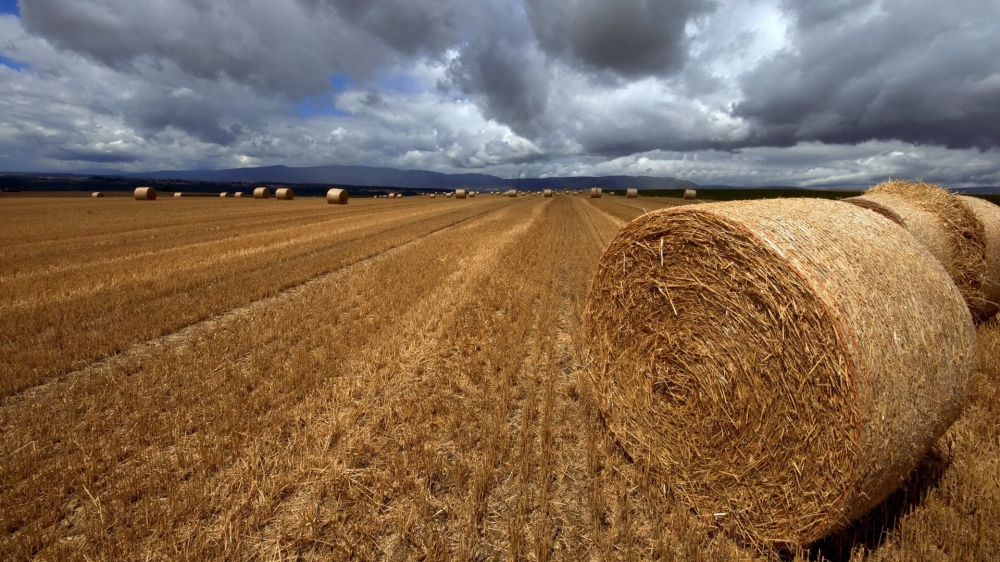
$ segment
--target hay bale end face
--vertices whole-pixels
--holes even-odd
[[[543,191],[544,197],[553,197],[553,191],[550,189],[546,189]]]
[[[101,198],[105,197],[105,194],[102,192],[93,192],[91,195],[91,197],[96,198]]]
[[[235,192],[234,195],[234,197],[236,197],[240,198],[245,196],[245,193],[243,192]]]
[[[343,205],[348,203],[349,196],[347,190],[336,188],[327,190],[326,199],[329,204]]]
[[[276,199],[281,200],[294,200],[294,193],[292,188],[280,188],[276,190]]]
[[[695,200],[697,195],[696,190],[690,189],[685,189],[683,195],[683,199],[688,200]]]
[[[183,193],[179,192],[175,192],[173,195],[174,198],[179,198],[184,196]]]
[[[978,318],[987,316],[991,307],[984,293],[984,282],[987,265],[984,227],[974,212],[955,195],[935,185],[918,182],[891,180],[876,185],[860,197],[844,200],[850,203],[871,210],[899,223],[925,247],[942,264],[965,299],[972,314]]]
[[[629,188],[626,193],[626,197],[629,198],[637,198],[638,196],[638,190],[634,188]]]
[[[465,199],[467,196],[467,191],[464,189],[456,189],[454,193],[455,193],[456,200],[457,199]]]
[[[982,287],[984,302],[976,312],[977,319],[984,321],[1000,312],[1000,207],[981,198],[968,196],[958,196],[959,200],[972,212],[983,226],[983,238],[986,264]]]
[[[220,198],[226,198],[231,196],[231,194],[227,192],[221,192],[219,195]]]
[[[137,187],[134,192],[134,198],[137,200],[155,200],[157,196],[156,190],[151,187]]]
[[[505,194],[509,197],[517,197],[517,191],[515,190],[508,190]]]
[[[269,199],[271,194],[270,189],[266,187],[260,187],[254,189],[253,196],[256,199]]]
[[[807,545],[847,525],[890,495],[963,410],[976,364],[976,337],[970,314],[946,271],[913,237],[886,218],[844,203],[811,198],[690,205],[641,215],[620,231],[603,255],[590,288],[584,318],[588,372],[602,416],[624,450],[675,492],[678,499],[743,543],[791,548]]]
[[[596,187],[592,187],[590,190],[590,197],[593,198],[601,198],[602,194],[602,188]]]

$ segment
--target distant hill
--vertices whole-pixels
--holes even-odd
[[[138,178],[224,182],[325,184],[447,190],[462,187],[487,189],[509,188],[518,186],[518,179],[507,179],[485,174],[448,174],[419,170],[404,170],[378,167],[329,165],[331,166],[301,167],[275,166],[218,170],[173,170],[131,174],[121,174]],[[579,189],[596,186],[608,189],[622,189],[630,187],[641,189],[697,189],[697,185],[691,182],[670,178],[618,176],[602,177],[521,178],[520,187],[525,190],[552,189]]]

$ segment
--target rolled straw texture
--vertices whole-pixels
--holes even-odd
[[[467,196],[467,191],[464,189],[456,189],[454,193],[455,193],[455,197],[458,199],[465,199]]]
[[[155,200],[157,196],[156,190],[151,187],[137,187],[134,192],[134,198],[137,200]]]
[[[974,316],[983,317],[989,307],[983,291],[986,268],[986,254],[983,225],[972,211],[955,195],[935,185],[917,182],[890,180],[877,185],[860,197],[847,200],[856,205],[860,204],[891,218],[890,214],[874,207],[881,207],[899,216],[903,226],[935,256],[950,274]]]
[[[224,198],[231,197],[231,194],[227,192],[221,192],[219,195],[220,198]]]
[[[741,542],[790,548],[814,542],[870,510],[893,492],[964,408],[976,362],[976,340],[971,316],[945,269],[911,235],[888,220],[861,208],[829,200],[785,199],[693,205],[651,212],[625,225],[604,253],[590,288],[585,313],[587,367],[599,408],[610,430],[633,459],[644,465],[684,503]]]
[[[265,187],[254,188],[253,197],[256,199],[266,199],[270,198],[270,189]]]
[[[276,199],[281,200],[294,200],[294,193],[292,188],[280,188],[276,190]]]
[[[688,200],[692,200],[696,199],[696,194],[697,196],[696,190],[688,189],[684,189],[683,199]]]
[[[91,197],[96,198],[101,198],[105,197],[105,194],[102,192],[93,192],[91,195]]]
[[[471,198],[476,196],[477,192],[473,191],[470,191],[468,195],[469,195],[470,199]]]
[[[601,198],[602,194],[602,188],[596,187],[592,187],[590,190],[590,197],[593,198]]]
[[[553,195],[553,191],[550,189],[544,189],[543,192],[544,197],[552,197]]]
[[[636,198],[638,197],[638,193],[637,189],[633,188],[629,188],[631,189],[628,189],[626,194],[627,198]]]
[[[979,197],[957,196],[975,216],[983,226],[984,247],[986,258],[985,276],[982,285],[984,303],[977,315],[978,320],[986,320],[1000,312],[1000,207]]]
[[[235,192],[234,195],[234,197],[243,197],[245,196],[244,192]]]
[[[327,190],[326,199],[329,204],[336,204],[340,205],[347,204],[349,196],[347,190],[343,189],[334,188]]]
[[[508,190],[506,193],[507,196],[512,197],[517,197],[517,191],[515,190]]]

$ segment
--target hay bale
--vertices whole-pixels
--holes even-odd
[[[157,196],[156,190],[151,187],[137,187],[134,192],[134,198],[137,200],[155,200]]]
[[[436,196],[436,195],[432,193],[428,196],[431,198],[435,198]]]
[[[348,203],[349,193],[344,189],[335,188],[327,190],[326,199],[329,204],[343,205]]]
[[[178,198],[183,197],[183,193],[179,192],[175,192],[173,195],[174,198]]]
[[[477,193],[478,192],[472,191],[470,191],[468,195],[471,199],[472,198],[476,197]]]
[[[639,216],[620,231],[603,255],[589,291],[585,313],[586,363],[598,406],[608,426],[625,450],[687,505],[742,543],[790,548],[814,542],[861,516],[892,493],[957,417],[966,403],[976,363],[976,337],[971,317],[947,272],[915,239],[890,221],[858,207],[820,199],[782,199],[693,205],[666,209]]]
[[[231,194],[227,192],[221,192],[219,195],[220,198],[226,198],[231,197]]]
[[[696,190],[690,189],[685,189],[683,195],[683,199],[688,200],[692,200],[696,199]]]
[[[629,198],[637,198],[638,196],[638,190],[635,188],[629,188],[626,193],[626,197]]]
[[[509,197],[517,197],[517,193],[516,190],[509,190],[505,193]]]
[[[601,198],[602,194],[602,188],[596,187],[592,187],[590,190],[590,197],[593,198]]]
[[[244,192],[235,192],[234,195],[234,197],[240,198],[245,196]]]
[[[918,182],[891,180],[877,185],[858,198],[853,198],[847,201],[879,213],[893,220],[892,213],[899,217],[899,222],[938,259],[951,276],[974,316],[982,318],[991,309],[983,291],[984,280],[986,273],[986,254],[983,225],[976,216],[958,197],[935,185]]]
[[[92,198],[101,198],[105,197],[105,194],[102,192],[93,192],[91,195]]]
[[[253,196],[256,199],[269,199],[271,194],[270,189],[266,187],[260,187],[254,189]]]
[[[280,188],[276,190],[276,199],[281,200],[293,200],[294,196],[293,188]]]
[[[467,191],[464,189],[456,189],[454,193],[455,193],[455,197],[458,199],[465,199],[467,196]]]
[[[453,195],[453,193],[447,193],[445,194],[447,198],[451,198]]]
[[[543,191],[544,197],[553,197],[553,191],[550,189],[546,189]]]
[[[983,236],[986,264],[984,277],[982,282],[983,304],[977,311],[977,318],[983,322],[1000,312],[1000,207],[979,197],[958,196],[959,200],[974,214],[983,227]]]

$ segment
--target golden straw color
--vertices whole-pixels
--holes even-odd
[[[669,493],[703,519],[746,545],[794,548],[815,542],[870,510],[891,494],[963,410],[976,366],[976,337],[970,313],[944,268],[915,238],[883,216],[840,202],[811,198],[690,205],[651,212],[625,225],[602,256],[590,288],[585,313],[585,362],[604,421],[627,453]]]
[[[468,195],[469,195],[470,198],[474,198],[476,196],[477,192],[473,191],[470,191]]]
[[[329,204],[343,205],[348,203],[349,194],[347,190],[335,188],[327,190],[326,199]]]
[[[292,188],[280,188],[276,190],[275,198],[279,200],[294,200],[294,193]]]
[[[428,196],[431,198],[435,198],[436,196],[436,195],[432,193]]]
[[[975,215],[983,227],[983,236],[986,261],[985,275],[982,285],[983,297],[985,302],[978,312],[978,318],[984,321],[1000,312],[1000,207],[979,197],[958,196],[959,200]]]
[[[696,190],[688,189],[684,189],[683,199],[688,200],[692,200],[696,199],[697,194]]]
[[[544,197],[552,197],[553,195],[553,191],[550,189],[544,189],[543,192]]]
[[[179,192],[175,192],[173,195],[174,198],[178,198],[183,197],[183,193]]]
[[[508,190],[505,194],[509,197],[517,197],[517,191],[515,190]]]
[[[102,192],[93,192],[91,195],[91,197],[96,198],[101,198],[105,197],[105,194]]]
[[[601,198],[602,194],[602,188],[598,187],[592,187],[590,190],[590,197],[593,198]]]
[[[156,190],[151,187],[137,187],[134,192],[134,198],[137,200],[155,200],[157,196]]]
[[[219,195],[220,198],[224,198],[231,197],[231,194],[227,192],[221,192]]]
[[[245,196],[244,192],[235,192],[234,195],[234,197],[239,197],[241,198]]]
[[[986,271],[986,254],[983,225],[972,211],[955,195],[936,185],[898,180],[889,180],[873,187],[861,197],[847,200],[855,205],[862,204],[866,207],[891,218],[889,211],[899,217],[903,226],[937,258],[949,273],[965,299],[972,314],[978,318],[984,317],[991,308],[983,292],[983,288]]]
[[[637,198],[638,196],[638,190],[634,188],[628,188],[626,194],[627,198]]]
[[[454,193],[455,193],[455,197],[458,199],[465,199],[467,196],[467,191],[464,189],[456,189]]]
[[[254,188],[253,197],[256,199],[269,199],[271,194],[269,188],[265,187]]]

